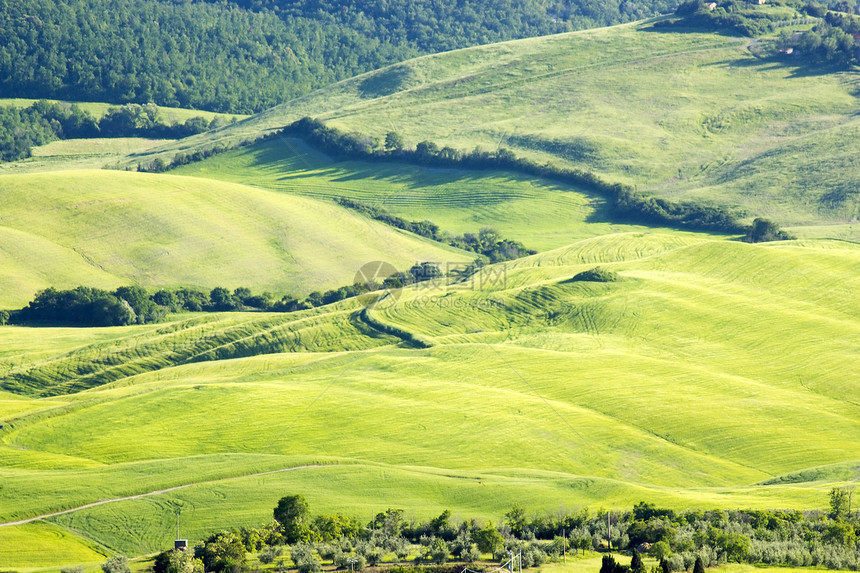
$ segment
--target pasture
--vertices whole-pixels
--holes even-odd
[[[744,209],[750,216],[767,216],[787,225],[845,223],[858,217],[857,170],[852,168],[857,138],[856,76],[849,72],[820,73],[756,56],[749,48],[750,40],[712,34],[657,31],[647,22],[477,47],[418,58],[330,86],[217,131],[157,147],[140,157],[120,162],[129,166],[159,157],[169,162],[178,151],[187,152],[220,144],[235,144],[277,129],[306,115],[321,118],[338,128],[380,138],[390,131],[400,132],[410,146],[425,140],[462,149],[507,147],[524,156],[593,170],[608,180],[632,184],[640,191],[671,199],[703,201]]]
[[[317,511],[342,511],[362,518],[387,507],[402,507],[423,518],[450,508],[455,515],[498,519],[515,501],[538,512],[577,507],[626,508],[641,500],[674,507],[825,507],[829,486],[856,478],[860,429],[852,396],[857,380],[852,366],[860,336],[858,309],[850,297],[860,286],[860,249],[842,241],[812,241],[754,245],[674,233],[622,233],[594,238],[486,270],[469,283],[418,285],[370,311],[376,319],[422,337],[431,347],[418,351],[357,324],[357,300],[290,316],[231,314],[153,326],[95,330],[45,329],[38,340],[12,328],[0,333],[20,343],[9,359],[51,391],[53,382],[86,364],[105,365],[139,347],[145,360],[139,369],[132,361],[87,391],[43,398],[3,395],[1,521],[13,521],[102,500],[176,489],[62,514],[48,521],[86,534],[109,549],[135,555],[155,551],[170,542],[175,508],[182,508],[184,534],[195,540],[215,528],[266,523],[276,500],[285,493],[303,492]],[[619,273],[615,283],[572,283],[569,277],[598,263]],[[316,332],[331,332],[329,345],[296,343],[296,326],[310,319]],[[178,361],[180,350],[211,338],[220,349]],[[238,346],[226,333],[245,331]]]
[[[405,269],[418,260],[465,262],[474,259],[466,253],[374,222],[327,202],[188,177],[90,170],[4,176],[0,197],[4,205],[0,246],[0,308],[14,308],[26,304],[38,290],[51,286],[69,288],[82,284],[106,289],[132,283],[147,286],[193,286],[203,288],[248,286],[256,291],[268,290],[281,295],[302,295],[316,289],[334,288],[352,283],[357,269],[366,262],[383,259]]]

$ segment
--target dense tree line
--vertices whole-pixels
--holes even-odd
[[[860,63],[860,46],[854,37],[860,37],[860,20],[852,15],[826,11],[821,7],[815,7],[818,13],[824,12],[823,19],[810,30],[797,34],[782,33],[777,42],[780,53],[792,56],[810,64],[819,65],[844,67]]]
[[[78,105],[40,100],[25,108],[10,106],[0,108],[0,161],[16,161],[30,156],[32,148],[60,139],[106,137],[141,137],[177,139],[205,131],[223,124],[223,120],[217,119],[209,121],[201,117],[190,118],[183,123],[166,124],[160,117],[158,107],[153,104],[129,104],[110,108],[105,115],[97,119]]]
[[[486,556],[504,563],[511,553],[521,555],[524,569],[559,559],[562,553],[581,550],[616,551],[605,556],[599,573],[670,573],[678,571],[704,572],[704,568],[730,562],[772,565],[808,566],[860,570],[860,517],[851,507],[852,490],[837,489],[831,490],[829,511],[766,510],[688,510],[679,512],[640,502],[629,511],[611,512],[583,510],[530,515],[522,506],[514,506],[497,524],[472,519],[454,520],[449,510],[424,521],[406,519],[404,510],[391,508],[375,515],[368,524],[339,513],[312,516],[307,502],[300,494],[283,497],[273,511],[274,520],[266,525],[219,532],[197,543],[192,554],[208,572],[247,571],[252,566],[247,554],[254,551],[262,565],[288,553],[300,573],[318,573],[324,560],[344,570],[378,566],[384,561],[402,563],[411,557],[414,565],[391,567],[392,573],[413,573],[423,564],[471,563]],[[155,573],[174,573],[175,569],[161,567],[177,554],[167,550],[156,559]],[[646,572],[641,553],[656,559],[660,565]],[[447,569],[422,569],[428,573]]]
[[[769,13],[757,10],[757,4],[752,5],[745,0],[723,0],[718,2],[715,8],[711,9],[705,0],[687,0],[679,5],[675,13],[677,20],[669,20],[658,23],[655,27],[682,28],[691,28],[743,36],[753,37],[769,33],[775,29],[775,22]],[[801,10],[804,5],[798,0],[770,0],[769,4],[786,5]]]
[[[429,220],[421,221],[409,221],[398,216],[393,215],[381,208],[348,198],[340,197],[335,200],[343,206],[360,212],[372,218],[397,228],[483,256],[491,263],[511,260],[536,253],[536,251],[527,248],[520,242],[501,237],[498,232],[491,228],[486,227],[479,230],[478,234],[468,233],[457,236],[452,236],[448,233],[440,231],[439,226]]]
[[[82,286],[66,290],[59,290],[52,287],[39,292],[26,307],[10,312],[0,310],[0,325],[11,323],[42,323],[78,326],[119,326],[157,322],[165,318],[168,313],[184,312],[219,312],[242,311],[294,312],[314,308],[375,291],[398,288],[444,277],[443,271],[433,262],[415,263],[407,272],[400,272],[388,277],[381,277],[379,282],[372,281],[362,282],[325,291],[314,291],[303,298],[286,295],[279,299],[270,292],[256,294],[246,287],[239,287],[232,291],[223,287],[217,287],[208,292],[196,288],[161,289],[151,294],[140,286],[121,287],[113,291]],[[461,278],[464,273],[474,272],[477,263],[461,269],[453,269],[448,272],[453,279]]]
[[[541,164],[515,155],[512,151],[502,148],[496,151],[475,150],[466,152],[424,141],[417,144],[414,150],[405,148],[402,136],[394,132],[388,133],[383,141],[326,127],[320,120],[303,118],[284,128],[280,134],[300,137],[313,146],[336,158],[376,161],[397,161],[422,165],[476,169],[503,169],[551,179],[601,193],[610,201],[614,217],[633,222],[724,232],[745,232],[746,228],[739,221],[736,215],[723,208],[691,203],[677,203],[636,193],[631,187],[608,182],[591,172],[579,169],[560,167],[550,164]]]
[[[810,17],[815,24],[811,30],[800,32],[782,30],[776,42],[768,44],[775,48],[772,52],[807,64],[846,67],[860,62],[860,47],[855,39],[860,36],[860,21],[853,15],[860,12],[860,7],[844,0],[831,4],[839,12],[828,11],[828,6],[797,0],[769,0],[769,4],[789,6]],[[771,32],[784,23],[774,21],[773,17],[766,12],[757,10],[756,6],[751,6],[744,0],[723,0],[712,10],[704,0],[687,0],[679,5],[675,13],[678,19],[659,22],[655,26],[660,27],[701,29],[751,37],[763,35]]]
[[[2,3],[0,23],[0,96],[144,103],[242,113],[257,112],[333,82],[425,53],[505,40],[630,21],[675,9],[675,0],[550,0],[459,0],[378,0],[368,3],[355,0],[245,0],[198,2],[179,0],[20,0]]]
[[[427,0],[232,0],[235,4],[255,10],[270,10],[277,14],[296,17],[309,16],[360,31],[368,37],[389,38],[397,45],[411,45],[424,52],[435,52],[523,37],[542,35],[584,28],[603,26],[645,18],[656,14],[669,12],[676,6],[676,2],[661,0],[630,2],[615,0],[550,0],[546,2],[502,0],[461,0],[457,2],[443,2]]]

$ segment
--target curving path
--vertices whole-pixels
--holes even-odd
[[[121,497],[102,500],[63,510],[27,518],[15,521],[4,522],[0,523],[0,527],[21,525],[98,506],[113,503],[144,498],[162,494],[194,486],[222,482],[237,479],[243,479],[311,468],[325,467],[331,464],[311,464],[307,465],[297,466],[268,471],[189,483],[144,493]]]

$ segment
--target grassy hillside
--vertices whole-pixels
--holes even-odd
[[[36,336],[21,328],[0,329],[11,350],[2,357],[4,384],[23,372],[31,376],[30,395],[52,388],[85,364],[108,370],[113,360],[123,364],[110,383],[82,392],[45,398],[0,395],[1,522],[20,519],[97,501],[185,485],[177,490],[71,512],[49,520],[86,534],[109,548],[135,554],[160,549],[171,540],[170,515],[181,504],[185,531],[192,540],[217,527],[265,522],[280,495],[302,491],[318,510],[341,510],[362,517],[391,505],[429,516],[449,507],[456,514],[497,518],[516,501],[533,509],[627,506],[642,499],[678,507],[824,507],[830,484],[855,478],[860,457],[855,361],[860,334],[860,312],[852,300],[860,285],[860,248],[839,240],[752,245],[675,233],[621,233],[588,239],[486,271],[467,283],[409,288],[369,311],[373,319],[421,336],[431,348],[410,349],[368,327],[355,300],[297,315],[219,315],[158,326],[93,330],[45,329]],[[619,273],[619,282],[575,283],[570,277],[598,264]],[[182,361],[179,351],[209,341],[219,348]],[[146,361],[128,361],[136,347]],[[290,353],[265,354],[272,344]]]
[[[173,170],[174,174],[236,182],[291,194],[329,200],[342,197],[358,200],[411,220],[430,220],[451,234],[474,233],[483,227],[493,227],[505,237],[523,242],[528,247],[542,251],[567,245],[583,238],[609,233],[647,229],[643,227],[613,221],[605,198],[585,190],[504,171],[431,168],[390,163],[369,163],[357,161],[335,161],[295,138],[279,138],[234,150]]]
[[[338,127],[381,138],[387,131],[399,131],[412,145],[425,139],[463,149],[509,147],[521,155],[591,169],[610,180],[633,184],[641,191],[673,199],[705,201],[740,207],[752,215],[770,216],[786,224],[845,223],[858,217],[857,173],[850,161],[856,155],[857,127],[856,76],[849,72],[816,73],[757,58],[749,49],[749,40],[704,33],[659,32],[644,23],[490,45],[419,58],[337,84],[267,111],[227,128],[166,145],[125,164],[161,157],[169,161],[176,152],[244,141],[308,115],[323,118]]]
[[[107,288],[132,283],[148,286],[190,285],[203,288],[247,286],[254,289],[299,295],[313,290],[351,284],[358,268],[366,262],[383,259],[406,269],[417,260],[470,261],[469,255],[379,224],[328,203],[230,184],[183,177],[100,171],[72,171],[4,176],[0,195],[3,205],[3,217],[0,221],[0,267],[5,271],[0,279],[0,308],[14,308],[25,304],[38,290],[49,286],[68,287],[83,284]]]

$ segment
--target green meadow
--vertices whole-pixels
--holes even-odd
[[[235,182],[289,194],[327,200],[343,197],[357,200],[410,220],[430,220],[451,234],[476,233],[483,227],[495,228],[503,237],[520,241],[530,248],[542,251],[563,246],[583,238],[612,233],[647,229],[645,227],[612,220],[605,197],[582,189],[505,171],[423,167],[393,163],[370,163],[358,161],[335,161],[296,138],[277,138],[270,141],[224,153],[171,171],[176,174]]]
[[[3,421],[0,519],[5,522],[173,487],[180,489],[78,510],[47,520],[111,549],[133,555],[154,552],[170,543],[175,508],[182,507],[184,533],[194,540],[219,527],[267,522],[274,502],[283,492],[302,491],[317,510],[340,510],[361,517],[388,507],[404,507],[421,518],[449,508],[457,515],[496,519],[516,501],[537,511],[579,507],[627,507],[642,499],[674,507],[824,507],[829,486],[856,478],[860,430],[853,396],[860,312],[851,297],[860,286],[860,249],[852,243],[825,240],[759,245],[666,232],[627,232],[592,238],[505,265],[494,265],[464,284],[423,284],[391,295],[369,311],[375,319],[422,337],[430,348],[415,350],[361,322],[357,299],[295,315],[227,314],[209,318],[181,317],[166,325],[93,330],[43,329],[5,328],[0,334],[19,345],[4,357],[4,382],[18,393],[0,401]],[[622,277],[615,283],[573,283],[569,277],[598,263]],[[41,387],[14,386],[24,380],[43,380]],[[33,524],[11,527],[31,534]],[[88,391],[74,386],[88,379]]]
[[[246,141],[305,116],[318,117],[339,128],[381,138],[389,131],[399,131],[412,146],[424,139],[462,149],[507,147],[528,158],[591,169],[609,180],[632,184],[640,191],[672,199],[710,202],[738,208],[753,216],[766,216],[791,225],[846,223],[858,217],[857,172],[852,163],[857,153],[856,75],[851,72],[822,73],[761,58],[750,47],[750,40],[712,34],[657,31],[647,22],[483,46],[418,58],[336,84],[219,130],[160,147],[120,164],[130,166],[159,156],[169,162],[175,153]]]
[[[38,290],[51,286],[70,288],[79,284],[107,288],[133,283],[152,287],[161,286],[242,287],[300,296],[318,288],[333,288],[352,283],[357,269],[366,261],[385,260],[405,269],[417,260],[471,261],[472,256],[369,220],[327,202],[188,177],[89,170],[3,176],[0,197],[3,203],[0,249],[0,308],[22,307]]]
[[[516,502],[536,513],[578,508],[626,509],[643,500],[668,508],[827,508],[829,490],[860,477],[860,404],[855,400],[860,339],[860,230],[856,223],[856,78],[850,73],[814,74],[757,58],[745,40],[709,34],[660,32],[640,23],[425,56],[337,84],[227,127],[176,142],[140,140],[69,140],[38,148],[31,159],[0,168],[0,309],[20,308],[45,287],[248,288],[298,296],[351,284],[361,264],[385,260],[404,270],[420,260],[463,265],[476,255],[398,230],[337,205],[337,196],[360,200],[410,220],[430,219],[452,235],[490,226],[539,254],[485,267],[465,280],[441,279],[293,313],[244,312],[170,315],[163,323],[111,328],[0,326],[0,568],[30,573],[84,563],[88,572],[114,553],[144,557],[171,546],[179,511],[182,535],[194,542],[219,529],[266,523],[279,497],[301,492],[316,512],[342,512],[364,520],[392,506],[422,519],[449,509],[455,518],[500,519]],[[499,170],[474,171],[333,160],[293,138],[277,138],[225,152],[161,175],[102,169],[255,138],[308,114],[375,138],[397,130],[412,144],[428,139],[463,149],[509,147],[521,155],[587,169],[665,198],[711,202],[774,218],[799,238],[754,246],[733,237],[634,225],[612,219],[605,198],[582,189]],[[597,571],[599,556],[543,567],[549,573]],[[597,265],[618,274],[615,282],[579,282],[572,277]],[[748,567],[731,565],[724,573],[748,573]]]

